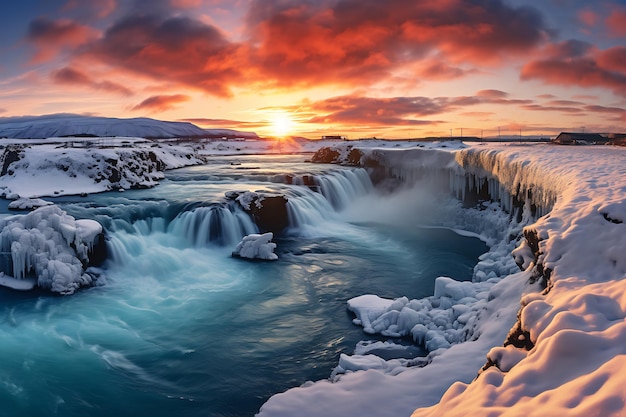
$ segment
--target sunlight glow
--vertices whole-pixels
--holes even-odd
[[[277,112],[272,114],[271,119],[271,130],[274,136],[281,138],[287,136],[292,131],[293,127],[293,121],[288,113],[284,112]]]

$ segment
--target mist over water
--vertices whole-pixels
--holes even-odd
[[[117,416],[252,416],[269,396],[308,381],[328,378],[341,353],[352,353],[357,341],[372,339],[353,324],[345,306],[347,299],[368,293],[392,298],[402,296],[417,298],[432,295],[434,278],[443,274],[461,280],[469,280],[478,256],[487,249],[480,241],[445,230],[417,228],[419,224],[432,223],[433,194],[412,189],[380,197],[362,177],[363,173],[342,168],[291,162],[295,157],[250,157],[226,158],[214,158],[212,164],[174,171],[155,189],[79,197],[63,197],[55,201],[75,217],[97,219],[106,226],[111,259],[105,264],[102,284],[65,298],[44,293],[17,293],[0,288],[0,354],[4,361],[0,369],[0,415]],[[289,196],[290,227],[284,235],[276,237],[278,262],[251,262],[231,257],[233,234],[246,234],[254,228],[237,210],[220,205],[223,239],[212,240],[206,229],[217,203],[222,203],[225,191],[277,191]],[[285,175],[296,178],[310,174],[324,179],[315,191],[303,185],[284,184]]]

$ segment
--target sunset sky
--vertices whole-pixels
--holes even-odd
[[[201,126],[255,131],[262,135],[295,135],[316,138],[329,133],[355,138],[375,136],[393,138],[468,135],[555,134],[562,130],[626,133],[626,1],[532,0],[304,0],[23,0],[4,2],[0,8],[0,117],[69,113],[116,117],[150,117],[164,120],[191,121]]]

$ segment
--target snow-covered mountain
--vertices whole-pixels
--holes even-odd
[[[257,137],[256,133],[246,132],[241,132],[229,129],[203,129],[189,122],[178,122],[164,121],[147,118],[129,118],[127,119],[85,116],[70,114],[54,114],[50,115],[0,118],[0,137],[23,139],[39,139],[53,137],[80,136],[109,137],[117,136],[130,137],[155,138],[200,137]]]

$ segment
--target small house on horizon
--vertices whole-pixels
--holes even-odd
[[[609,142],[609,138],[598,133],[589,133],[567,132],[562,132],[551,142],[560,145],[589,145],[606,144]]]
[[[342,135],[324,135],[323,137],[322,135],[322,140],[347,140],[347,137]]]

